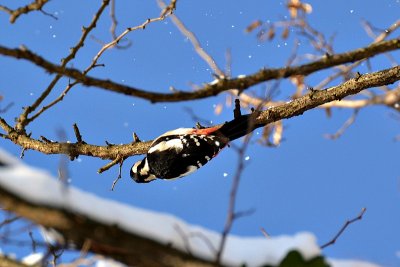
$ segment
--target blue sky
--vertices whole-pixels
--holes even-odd
[[[389,266],[400,266],[400,207],[398,155],[400,143],[392,141],[400,132],[399,121],[392,118],[393,111],[383,107],[371,107],[360,111],[355,122],[340,139],[334,141],[324,138],[325,133],[334,133],[351,115],[353,111],[333,109],[333,118],[327,118],[322,110],[310,111],[299,117],[284,121],[284,142],[277,148],[262,147],[253,141],[246,153],[249,158],[241,182],[237,204],[239,210],[255,209],[255,213],[236,221],[232,232],[242,235],[261,235],[260,227],[264,227],[271,235],[292,234],[301,231],[313,231],[321,244],[332,238],[346,219],[355,217],[364,206],[368,209],[363,220],[351,226],[335,245],[323,250],[328,257],[363,259]],[[74,140],[72,124],[77,123],[86,142],[95,144],[131,142],[133,130],[144,140],[150,140],[170,129],[194,126],[195,122],[186,110],[190,108],[195,114],[216,124],[231,119],[231,109],[225,106],[220,116],[214,113],[214,105],[225,102],[226,95],[191,102],[151,104],[141,99],[127,97],[95,88],[76,86],[59,105],[45,113],[28,128],[36,138],[41,135],[57,140],[57,131],[64,130],[70,140]],[[109,189],[117,174],[117,167],[99,176],[97,169],[107,162],[83,156],[69,164],[71,183],[85,190],[132,205],[173,214],[193,223],[217,230],[222,230],[225,220],[231,183],[238,157],[233,149],[228,148],[215,159],[193,175],[175,181],[158,181],[144,185],[135,184],[129,177],[129,167],[142,156],[125,160],[122,178],[113,192]],[[292,51],[295,33],[285,40],[278,38],[270,42],[258,42],[254,34],[246,34],[243,29],[256,19],[276,21],[288,15],[283,1],[178,1],[176,13],[200,41],[221,67],[225,67],[225,51],[229,48],[232,54],[232,75],[250,74],[264,67],[283,67]],[[133,45],[127,50],[107,50],[99,61],[107,66],[92,71],[89,75],[110,79],[133,86],[154,91],[167,92],[170,86],[184,90],[191,90],[191,84],[202,84],[213,80],[209,67],[198,57],[189,41],[167,19],[127,35]],[[22,44],[53,62],[58,63],[78,40],[81,26],[87,25],[101,1],[51,1],[44,10],[57,16],[58,21],[37,12],[21,18],[11,26],[5,13],[0,13],[0,44],[15,48]],[[308,19],[314,27],[328,36],[335,35],[334,48],[337,53],[368,45],[372,41],[362,28],[361,20],[366,20],[379,28],[385,28],[397,20],[400,9],[400,1],[308,1],[314,8]],[[22,106],[31,104],[51,80],[52,76],[26,62],[0,57],[0,94],[4,97],[1,106],[14,101],[14,106],[3,116],[10,121],[19,114]],[[138,25],[149,17],[157,17],[160,11],[155,1],[117,1],[118,33],[127,27]],[[46,169],[56,175],[60,155],[48,156],[28,150],[24,155],[27,163]],[[85,68],[102,46],[90,37],[72,64],[79,69]],[[110,41],[108,30],[111,22],[108,14],[104,14],[93,34],[98,40]],[[387,69],[391,63],[382,56],[372,61],[373,70]],[[282,82],[278,98],[285,101],[293,91],[293,86]],[[326,78],[327,72],[319,72],[306,79],[307,84],[313,85]],[[0,145],[17,156],[21,149],[7,141],[0,140]],[[50,99],[56,98],[68,83],[68,79],[62,79]],[[300,38],[299,54],[312,52],[307,42]],[[253,92],[263,95],[266,84],[253,87]],[[7,0],[4,5],[15,6],[15,1]],[[399,53],[394,51],[393,56],[398,59]],[[364,65],[359,71],[366,72]],[[257,132],[252,140],[257,140]]]

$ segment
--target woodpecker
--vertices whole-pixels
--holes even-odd
[[[238,99],[235,102],[234,119],[221,125],[206,128],[202,127],[197,129],[193,128],[180,128],[164,133],[153,141],[144,159],[135,163],[130,170],[130,175],[133,180],[138,183],[148,183],[156,179],[176,179],[191,174],[199,168],[203,166],[212,159],[225,147],[232,141],[249,133],[255,129],[264,126],[264,124],[255,124],[256,112],[246,115],[241,115],[240,108],[240,103]]]

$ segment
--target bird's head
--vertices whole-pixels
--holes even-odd
[[[138,183],[148,183],[156,179],[157,177],[151,173],[147,160],[147,158],[144,158],[144,159],[135,163],[132,167],[130,171],[130,175],[133,180]]]

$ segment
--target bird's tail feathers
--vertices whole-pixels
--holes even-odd
[[[245,115],[241,115],[238,117],[226,123],[217,131],[226,137],[231,141],[232,141],[248,134],[257,128],[264,126],[264,124],[257,124],[255,120],[255,118],[258,116],[254,116],[257,115],[253,113],[251,114]]]

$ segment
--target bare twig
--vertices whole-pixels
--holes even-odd
[[[116,30],[118,23],[116,16],[115,5],[116,0],[111,0],[110,13],[111,22],[110,31],[113,40],[117,39]],[[130,40],[126,39],[122,39],[119,43],[119,44],[114,47],[121,49],[125,49],[131,46],[132,42]],[[122,47],[121,43],[122,41],[126,41],[126,42]],[[98,41],[104,45],[104,43],[99,40]]]
[[[349,225],[357,221],[362,219],[365,212],[366,212],[366,208],[362,208],[361,211],[358,216],[350,220],[347,220],[338,232],[333,238],[333,239],[326,243],[320,246],[322,250],[323,249],[334,244],[337,240],[343,233]]]
[[[266,238],[270,238],[270,236],[266,230],[264,229],[266,228],[261,227],[260,229],[262,233]]]
[[[217,252],[215,261],[220,264],[221,259],[225,246],[227,237],[231,230],[234,221],[239,217],[241,213],[237,213],[235,210],[236,198],[239,186],[241,176],[244,169],[244,162],[243,160],[244,154],[248,145],[250,136],[246,136],[243,146],[238,150],[238,162],[234,178],[233,177],[232,185],[230,193],[229,201],[228,210],[227,216],[224,228],[221,234],[221,240]]]
[[[141,141],[137,134],[135,133],[137,132],[133,132],[132,137],[133,137],[133,141],[134,143],[138,142],[142,142]]]
[[[84,143],[84,141],[82,139],[82,134],[81,136],[80,131],[76,123],[74,123],[73,126],[74,132],[78,143]]]
[[[34,238],[33,236],[33,232],[31,231],[29,231],[29,236],[31,240],[32,244],[32,250],[34,254],[36,251],[37,246],[37,242]]]
[[[191,232],[193,233],[189,233],[189,237],[197,237],[201,239],[206,245],[212,253],[216,254],[217,252],[217,250],[209,238],[202,232]]]
[[[326,134],[325,136],[326,138],[334,140],[338,138],[343,135],[343,134],[355,121],[357,115],[359,111],[359,109],[355,109],[351,117],[344,123],[340,129],[338,129],[336,133],[332,134]]]
[[[148,24],[158,21],[162,21],[163,20],[172,13],[175,8],[176,4],[176,0],[172,0],[168,6],[162,11],[159,17],[149,19],[145,20],[142,24],[133,27],[129,27],[112,41],[104,45],[96,55],[93,59],[91,64],[88,68],[93,68],[97,63],[98,60],[103,53],[107,50],[117,45],[121,40],[123,38],[129,33],[136,30],[141,29],[145,29]]]
[[[98,170],[99,175],[100,174],[109,169],[120,162],[121,158],[117,156],[117,157],[110,162],[105,165]]]
[[[185,249],[188,254],[191,255],[192,255],[191,251],[190,242],[187,235],[179,225],[180,224],[175,224],[174,227],[175,231],[177,232],[184,244]]]
[[[14,104],[15,103],[11,102],[7,104],[4,108],[0,108],[0,113],[6,113]]]
[[[225,74],[219,67],[216,63],[214,59],[204,50],[194,33],[187,28],[184,24],[175,14],[171,14],[170,17],[173,22],[183,35],[187,37],[191,42],[194,48],[197,53],[211,68],[216,75],[220,78],[224,78]],[[161,8],[165,9],[166,5],[163,0],[157,0],[158,3]]]
[[[21,218],[21,216],[13,216],[13,217],[5,219],[4,220],[0,222],[0,228],[2,228],[2,227],[11,223]]]
[[[36,0],[27,5],[14,10],[8,8],[4,6],[0,6],[0,10],[7,12],[10,16],[10,22],[13,23],[22,15],[34,11],[40,11],[44,14],[52,17],[55,18],[54,15],[47,13],[42,10],[43,6],[50,0]]]
[[[111,191],[113,191],[115,186],[117,183],[122,177],[122,164],[123,166],[124,159],[121,157],[119,161],[119,167],[118,174],[117,178],[113,181],[111,189]]]
[[[115,33],[118,22],[116,18],[115,11],[115,0],[111,0],[110,12],[110,16],[111,18],[112,24],[110,28],[110,32],[112,36],[112,37],[114,41],[117,37],[116,33]]]

